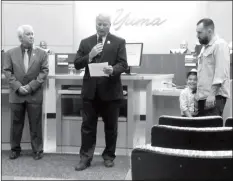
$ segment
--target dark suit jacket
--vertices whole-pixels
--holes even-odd
[[[43,50],[39,48],[33,47],[32,49],[30,58],[29,63],[29,67],[27,73],[25,73],[22,51],[21,46],[14,48],[7,51],[5,55],[3,70],[9,83],[10,90],[9,97],[9,102],[12,103],[22,103],[26,101],[30,103],[42,103],[43,99],[43,89],[42,85],[46,79],[49,71],[48,66],[47,53]],[[20,95],[18,92],[19,87],[23,85],[23,86],[26,85],[29,84],[32,90],[31,94],[25,95]]]
[[[97,44],[97,35],[93,35],[81,41],[81,42],[74,61],[75,68],[79,70],[85,67],[85,74],[83,80],[82,93],[82,97],[91,100],[95,98],[96,90],[99,96],[103,100],[108,101],[122,99],[123,97],[123,92],[121,80],[121,74],[128,68],[127,61],[125,44],[125,40],[109,33],[106,38],[105,42],[101,56],[100,62],[108,62],[109,65],[113,66],[113,74],[108,77],[90,77],[89,68],[88,69],[89,59],[89,53],[93,47]],[[90,63],[95,63],[95,58],[94,60]]]

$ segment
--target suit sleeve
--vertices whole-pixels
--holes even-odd
[[[14,75],[14,73],[12,61],[9,51],[7,51],[5,55],[4,63],[3,67],[3,71],[5,75],[7,80],[8,80],[10,88],[11,88],[15,91],[17,91],[22,85],[16,78]]]
[[[84,44],[83,39],[80,44],[79,48],[75,57],[74,64],[75,68],[78,70],[83,68],[87,66],[89,62],[89,54],[85,54],[84,48]]]
[[[117,62],[113,67],[113,74],[111,75],[116,76],[114,75],[118,76],[122,73],[126,71],[128,67],[126,53],[125,40],[124,40],[120,43],[117,56]]]
[[[29,86],[31,87],[33,92],[34,92],[41,87],[44,82],[45,81],[47,77],[49,72],[48,63],[48,56],[46,52],[44,52],[44,54],[42,58],[41,63],[40,72],[36,79],[37,80],[31,80],[33,81],[29,82]]]

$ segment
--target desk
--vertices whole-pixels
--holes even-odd
[[[81,120],[73,119],[69,119],[63,120],[61,113],[61,94],[67,94],[66,90],[61,90],[61,85],[82,85],[83,76],[78,75],[58,74],[56,75],[49,75],[47,81],[44,86],[43,115],[44,146],[44,152],[57,152],[61,153],[68,152],[78,153],[81,142]],[[136,75],[121,75],[122,84],[127,86],[128,90],[127,107],[127,120],[119,120],[119,128],[117,145],[117,149],[124,149],[122,150],[132,149],[134,146],[135,127],[137,122],[140,121],[140,91],[146,91],[146,106],[148,108],[146,115],[147,126],[151,128],[153,124],[153,120],[151,116],[152,99],[152,90],[159,87],[161,88],[166,86],[163,82],[172,82],[174,75],[172,74],[138,74]],[[9,89],[2,89],[2,144],[7,145],[2,149],[10,149],[10,119],[9,96]],[[96,150],[102,150],[105,144],[103,124],[101,120],[98,125]],[[26,146],[22,145],[22,149],[31,149],[30,144],[30,137],[27,116],[26,116],[24,132],[23,131],[22,143],[27,143]],[[74,90],[72,93],[76,93]]]
[[[165,81],[172,82],[174,75],[172,74],[139,74],[135,75],[122,75],[121,78],[123,86],[127,86],[128,95],[127,102],[127,121],[119,121],[117,148],[122,149],[132,149],[134,146],[134,136],[136,123],[141,120],[139,118],[140,100],[140,95],[139,94],[141,90],[146,90],[146,107],[152,107],[152,103],[151,99],[152,95],[152,90],[158,87],[163,87],[167,86],[162,83]],[[54,86],[50,85],[50,80],[55,80],[56,93],[54,94],[48,92],[46,95],[46,105],[55,106],[56,120],[53,125],[48,126],[46,129],[48,135],[56,126],[56,131],[54,137],[56,137],[56,141],[52,143],[56,149],[57,152],[77,152],[81,145],[81,120],[73,119],[69,119],[63,120],[61,112],[61,96],[64,91],[60,89],[62,85],[82,85],[83,76],[77,75],[59,74],[54,75],[48,75],[49,80],[47,86],[47,90]],[[104,137],[104,133],[103,124],[101,120],[98,125],[97,132],[97,141],[96,148],[103,149],[105,144]],[[150,108],[146,115],[146,121],[148,125],[153,125],[152,119],[150,116]],[[51,122],[47,116],[47,123]]]

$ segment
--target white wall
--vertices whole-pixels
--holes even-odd
[[[207,9],[209,19],[210,18],[214,20],[216,31],[217,32],[228,42],[232,41],[232,1],[223,1],[225,2],[219,1],[212,1],[207,4]]]
[[[2,4],[2,39],[3,49],[7,50],[20,44],[17,37],[17,27],[23,24],[29,24],[33,26],[35,34],[35,44],[38,45],[41,40],[45,40],[48,44],[49,48],[56,52],[66,52],[68,53],[73,52],[74,31],[73,14],[74,16],[73,2],[59,1],[3,1]]]
[[[232,1],[190,1],[188,2],[182,1],[132,1],[47,1],[2,1],[2,47],[6,50],[19,44],[16,34],[17,27],[22,24],[30,24],[34,27],[35,33],[35,43],[38,45],[41,40],[47,41],[50,48],[56,52],[75,52],[78,48],[79,44],[82,39],[95,33],[95,17],[99,11],[107,11],[112,14],[113,22],[111,32],[115,34],[123,37],[129,42],[139,41],[144,42],[144,53],[152,54],[157,53],[168,53],[169,49],[179,47],[180,42],[184,39],[189,42],[189,46],[192,50],[196,41],[196,24],[199,19],[206,17],[213,18],[216,25],[216,29],[220,36],[224,37],[228,41],[232,40]],[[145,18],[150,22],[156,22],[156,18],[160,18],[160,22],[166,21],[158,26],[147,25],[135,26],[124,24],[119,28],[120,22],[128,15],[125,21]],[[122,9],[122,14],[119,13]]]

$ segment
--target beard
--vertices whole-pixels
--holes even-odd
[[[199,39],[199,43],[203,45],[207,45],[209,42],[209,41],[208,37],[204,37],[203,39]]]

